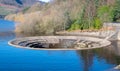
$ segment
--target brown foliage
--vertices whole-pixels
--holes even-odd
[[[47,4],[43,6],[42,6],[38,4],[31,7],[26,13],[22,14],[16,14],[11,16],[11,15],[6,17],[7,19],[11,19],[17,22],[19,22],[19,24],[16,24],[16,32],[19,32],[29,34],[35,35],[48,34],[53,33],[57,31],[64,30],[66,27],[67,26],[69,27],[72,23],[74,21],[80,18],[80,15],[84,8],[85,10],[83,18],[86,19],[88,19],[88,21],[92,21],[90,20],[92,19],[96,16],[96,12],[97,8],[96,5],[102,6],[102,5],[106,5],[106,4],[110,5],[114,4],[114,1],[116,0],[98,0],[99,2],[99,4],[96,4],[95,1],[96,0],[53,0],[52,2]]]

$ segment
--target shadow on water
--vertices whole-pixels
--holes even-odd
[[[79,57],[79,58],[83,60],[83,65],[84,71],[95,71],[91,69],[93,69],[93,66],[95,66],[95,63],[94,63],[97,57],[98,62],[99,61],[103,60],[108,64],[115,65],[115,66],[119,64],[120,64],[120,41],[112,41],[112,45],[108,46],[109,47],[101,48],[97,49],[89,50],[76,51],[76,52]],[[112,67],[112,70],[105,70],[108,71],[116,71],[118,70],[114,70]],[[98,65],[99,67],[100,68],[104,66],[105,65],[101,66],[103,65]]]
[[[93,54],[92,50],[83,50],[81,51],[76,51],[78,55],[83,61],[83,67],[84,71],[89,71],[89,69],[93,63],[94,52]]]

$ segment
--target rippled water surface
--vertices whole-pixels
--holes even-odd
[[[12,22],[6,21],[4,20],[0,20],[0,71],[116,71],[118,70],[114,70],[113,67],[120,63],[120,42],[116,41],[113,42],[111,46],[100,49],[89,50],[79,51],[56,51],[38,50],[34,50],[24,49],[12,47],[13,46],[8,45],[8,41],[15,38],[15,35],[12,31],[14,30],[14,23]]]

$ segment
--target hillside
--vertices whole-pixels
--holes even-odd
[[[34,4],[38,2],[41,4],[43,4],[45,3],[37,0],[0,0],[0,18],[4,17],[4,16],[9,14],[16,13],[23,10],[25,8],[29,7]]]
[[[0,0],[0,4],[8,5],[18,7],[23,7],[30,6],[36,3],[36,2],[45,3],[38,0]]]

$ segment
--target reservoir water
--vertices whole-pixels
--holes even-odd
[[[59,50],[60,51],[35,50],[26,49],[16,48],[12,46],[8,45],[8,41],[13,39],[17,37],[15,35],[13,32],[15,23],[13,22],[2,20],[0,20],[0,71],[118,71],[113,69],[116,65],[120,64],[120,42],[118,41],[114,41],[111,46],[110,46],[103,48],[91,50],[74,51],[70,50],[72,51],[63,50],[65,51]]]

